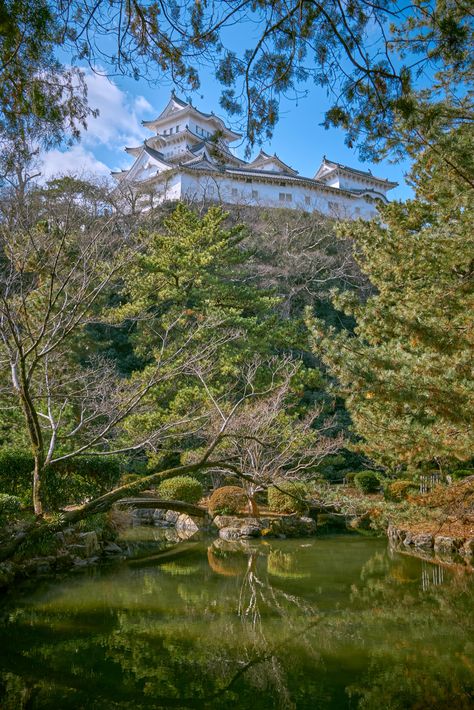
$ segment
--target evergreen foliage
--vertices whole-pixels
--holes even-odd
[[[203,487],[200,481],[190,476],[177,476],[164,481],[158,488],[158,493],[162,499],[166,499],[177,500],[193,504],[199,502],[203,494]]]
[[[365,493],[372,493],[378,491],[380,488],[380,479],[378,475],[373,471],[359,471],[354,477],[354,483],[356,487],[360,490]]]
[[[306,485],[297,481],[283,481],[278,483],[278,487],[272,486],[268,488],[268,504],[271,511],[288,514],[295,513],[305,513],[308,508],[306,501],[307,493],[307,489]]]
[[[428,149],[414,167],[413,176],[417,192],[416,198],[405,203],[392,203],[381,210],[381,222],[358,222],[340,226],[339,235],[354,240],[357,260],[374,287],[374,293],[367,299],[359,299],[355,293],[339,293],[334,297],[335,304],[356,319],[355,332],[327,328],[321,319],[310,319],[315,352],[321,355],[332,373],[338,380],[356,432],[364,440],[360,448],[373,461],[394,469],[401,464],[412,468],[437,463],[452,467],[453,461],[469,461],[474,449],[472,414],[474,408],[472,315],[474,303],[473,267],[474,237],[472,229],[473,211],[472,190],[458,172],[447,167],[444,161]],[[463,160],[464,170],[473,176],[472,134],[463,129],[445,137],[444,143]]]

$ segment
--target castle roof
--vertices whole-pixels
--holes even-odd
[[[199,110],[190,103],[178,98],[173,91],[167,104],[163,111],[155,119],[148,121],[142,121],[142,125],[157,132],[161,126],[168,124],[171,117],[178,119],[178,116],[190,115],[198,119],[203,119],[214,128],[215,132],[220,132],[229,143],[242,137],[241,134],[235,132],[228,128],[222,119],[213,113],[206,113]]]
[[[353,168],[337,162],[328,160],[324,155],[322,162],[314,177],[315,180],[324,181],[328,178],[339,172],[346,173],[350,173],[378,183],[383,184],[385,188],[390,187],[390,188],[398,186],[398,183],[374,176],[370,170],[366,171]]]

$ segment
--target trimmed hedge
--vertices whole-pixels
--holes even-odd
[[[159,496],[165,499],[177,500],[193,504],[197,503],[202,498],[203,492],[203,486],[198,480],[190,476],[176,476],[162,482],[157,489]]]
[[[209,510],[212,515],[219,514],[226,514],[230,515],[238,513],[245,509],[248,503],[248,498],[243,488],[236,486],[224,486],[215,490],[210,497],[208,506]]]
[[[306,498],[307,490],[306,485],[300,482],[292,481],[285,481],[278,484],[278,489],[273,486],[269,487],[268,492],[268,505],[270,510],[280,513],[304,513],[308,510],[308,506],[304,499]],[[285,492],[292,494],[288,496]]]
[[[370,493],[378,491],[380,487],[380,479],[378,475],[375,471],[368,470],[357,473],[354,478],[354,482],[356,487],[360,490],[365,493]]]

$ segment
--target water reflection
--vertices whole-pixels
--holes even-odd
[[[96,570],[54,585],[46,584],[7,610],[0,628],[0,706],[6,710],[29,708],[229,708],[303,708],[382,710],[472,708],[474,685],[472,578],[463,572],[440,571],[437,565],[400,555],[389,555],[382,541],[340,537],[313,541],[185,542],[162,558],[146,559],[107,570]]]

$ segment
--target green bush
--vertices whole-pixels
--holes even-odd
[[[34,465],[34,460],[31,454],[25,451],[3,448],[0,451],[0,490],[10,495],[19,497],[23,504],[28,505],[31,501],[31,494],[32,480]]]
[[[354,478],[354,482],[356,487],[360,490],[365,493],[370,493],[378,491],[380,487],[380,479],[378,474],[374,471],[366,470],[357,473]]]
[[[177,476],[162,482],[158,488],[158,494],[164,499],[177,500],[193,504],[198,502],[201,498],[203,494],[203,488],[201,483],[196,479],[190,476]]]
[[[347,485],[354,486],[354,479],[358,472],[346,472],[344,476],[344,483]]]
[[[215,490],[210,497],[208,506],[209,510],[212,515],[219,514],[226,514],[231,515],[240,512],[246,508],[248,502],[248,498],[243,488],[236,486],[224,486]]]
[[[308,510],[308,506],[304,499],[306,498],[307,488],[305,484],[298,482],[285,481],[278,484],[278,489],[272,485],[268,490],[268,505],[271,511],[282,513],[303,513]]]
[[[121,473],[120,461],[117,457],[82,456],[64,460],[46,470],[43,486],[44,503],[48,509],[57,509],[66,505],[78,503],[104,494],[118,483]]]
[[[409,494],[418,492],[418,488],[415,483],[411,480],[399,479],[401,480],[389,481],[384,487],[384,496],[385,500],[390,501],[399,502],[403,500],[406,500]]]
[[[64,460],[46,470],[42,490],[45,507],[49,509],[57,509],[69,504],[74,504],[101,495],[112,488],[119,481],[121,469],[120,461],[117,457],[82,456]],[[24,505],[31,505],[31,492],[34,463],[33,456],[28,452],[11,449],[0,449],[0,489],[9,494],[18,496]]]
[[[21,501],[19,497],[11,495],[4,493],[0,493],[0,522],[3,522],[11,518],[14,518],[21,508]]]

